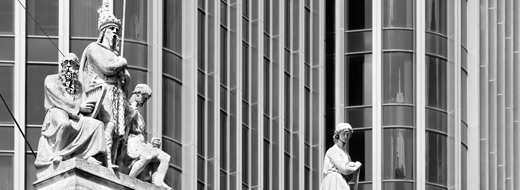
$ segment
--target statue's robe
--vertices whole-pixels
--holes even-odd
[[[104,141],[103,131],[104,127],[103,123],[90,117],[84,117],[79,115],[79,111],[81,102],[81,92],[76,93],[76,95],[72,95],[67,92],[62,84],[58,79],[59,74],[54,74],[46,77],[44,84],[44,105],[46,110],[46,114],[42,128],[41,135],[38,147],[38,152],[35,164],[38,178],[52,172],[53,158],[60,156],[65,160],[75,157],[84,159],[102,154],[106,151],[106,147]]]

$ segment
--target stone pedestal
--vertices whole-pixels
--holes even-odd
[[[111,171],[105,167],[88,163],[86,160],[75,158],[61,162],[55,169],[55,171],[39,178],[36,182],[33,183],[35,188],[41,190],[56,190],[60,189],[83,190],[111,190],[115,189],[134,190],[166,190],[166,188],[160,187],[150,183],[142,181],[121,173]]]

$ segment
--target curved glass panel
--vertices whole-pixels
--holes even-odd
[[[346,1],[344,2],[345,8],[345,29],[348,30],[367,29],[372,28],[372,0],[349,0],[351,1]]]
[[[1,83],[0,88],[0,92],[6,103],[9,107],[12,112],[14,108],[14,106],[13,108],[14,102],[14,71],[13,66],[0,66],[0,79]],[[13,123],[12,117],[3,102],[0,102],[0,124],[8,124],[12,125]],[[7,142],[9,141],[5,141],[3,142]]]
[[[27,38],[27,61],[39,61],[54,62],[58,62],[58,59],[60,55],[59,52],[54,45],[58,45],[58,39],[52,39],[52,43],[49,39],[45,38]],[[80,59],[82,54],[76,54]]]
[[[163,77],[163,103],[164,101],[163,108],[163,135],[170,137],[180,142],[181,142],[181,110],[181,84],[173,80]]]
[[[446,112],[442,112],[437,110],[425,108],[426,113],[426,117],[425,115],[426,123],[426,128],[440,131],[448,133],[447,132],[447,127],[448,123],[447,118],[447,114]]]
[[[383,99],[383,103],[390,103],[413,104],[414,102],[414,86],[413,88],[414,80],[414,72],[413,53],[403,53],[399,52],[397,53],[383,53],[383,92],[384,90]]]
[[[181,54],[182,34],[181,36],[182,30],[181,24],[182,18],[182,0],[163,0],[164,13],[164,17],[163,24],[164,24],[163,31],[163,46],[177,53]]]
[[[461,44],[464,46],[468,45],[467,44],[467,0],[461,0],[461,36]],[[464,177],[463,179],[465,179]]]
[[[58,23],[59,19],[58,17],[59,9],[58,11],[59,4],[59,0],[38,0],[36,1],[26,1],[26,10],[31,16],[35,18],[36,22],[27,14],[26,21],[26,31],[27,35],[41,35],[58,36]],[[40,26],[35,23],[37,22]]]
[[[414,107],[408,106],[383,106],[383,125],[386,126],[414,126],[414,120],[415,116],[414,111]]]
[[[2,44],[0,47],[0,60],[3,60],[14,61],[14,49],[16,49],[12,47],[14,47],[14,37],[0,37],[0,44]]]
[[[426,31],[438,32],[439,33],[443,34],[447,34],[447,25],[448,27],[447,20],[447,1],[445,0],[426,0],[425,4],[426,6]]]
[[[414,5],[413,0],[383,0],[383,27],[397,27],[414,28],[414,17],[415,19],[414,10]]]
[[[467,99],[467,77],[468,77],[466,72],[462,71],[461,74],[461,117],[462,121],[467,121],[467,108],[468,104]]]
[[[182,151],[182,147],[181,145],[166,138],[163,138],[162,141],[162,147],[164,151],[165,152],[170,154],[171,156],[170,163],[174,165],[179,167],[182,166],[182,159],[181,155],[183,154],[178,154]]]
[[[414,162],[415,164],[414,155],[414,147],[415,143],[414,130],[410,129],[383,129],[383,160],[382,158],[383,166],[383,179],[395,179],[414,180]]]
[[[400,182],[394,181],[392,182],[383,182],[383,189],[386,190],[411,190],[415,189],[414,186],[413,182]]]
[[[383,33],[383,49],[394,49],[409,50],[413,50],[414,48],[414,31],[410,30],[384,30]]]
[[[371,105],[372,101],[372,54],[365,54],[363,55],[349,55],[345,56],[345,86],[345,103],[347,106],[364,105]]]
[[[447,57],[447,39],[446,37],[430,33],[426,33],[425,39],[426,43],[426,53],[429,53],[439,55],[445,57]]]
[[[98,37],[99,33],[97,28],[98,24],[98,18],[99,16],[97,10],[102,4],[102,0],[94,0],[90,1],[78,0],[70,0],[70,28],[71,36],[76,37]]]
[[[349,123],[354,128],[372,127],[372,108],[370,107],[366,107],[364,108],[346,108],[345,111],[345,121]]]
[[[182,184],[182,172],[174,168],[170,167],[168,169],[164,179],[164,182],[173,189],[183,189],[181,188]],[[180,155],[179,152],[175,152]]]
[[[0,23],[2,23],[0,26],[0,34],[14,34],[14,3],[17,1],[7,0],[1,0],[0,3],[0,12],[1,14],[0,19]],[[15,47],[13,46],[7,46],[10,47]]]
[[[168,51],[163,50],[163,73],[167,74],[176,78],[180,80],[182,80],[182,58],[177,55],[172,53]]]
[[[448,74],[447,68],[447,64],[445,60],[430,56],[426,56],[426,100],[426,106],[440,109],[445,110],[447,109],[447,72]]]
[[[447,140],[446,136],[439,134],[427,131],[426,134],[426,182],[438,184],[443,186],[447,186],[447,174],[448,176],[447,169]]]
[[[467,59],[468,61],[467,55],[468,53],[466,49],[462,48],[461,49],[461,67],[462,67],[467,70]]]
[[[147,5],[148,1],[144,0],[133,0],[126,2],[125,25],[124,34],[125,39],[132,39],[141,41],[146,42],[147,40]],[[123,1],[114,1],[114,15],[122,21],[123,20],[122,16],[123,8]],[[125,50],[126,52],[126,45]]]
[[[372,33],[373,32],[370,31],[366,32],[353,32],[345,33],[345,51],[346,53],[353,52],[358,52],[371,51],[372,49]]]
[[[372,164],[370,164],[372,161],[372,130],[363,130],[361,131],[355,131],[349,141],[349,153],[351,157],[352,161],[358,161],[363,164],[361,168],[359,177],[359,181],[372,181]]]
[[[139,43],[125,42],[124,47],[123,55],[127,60],[129,65],[132,65],[141,67],[147,69],[148,65],[148,49],[147,45],[141,44]]]
[[[57,74],[59,69],[58,64],[54,65],[31,65],[27,65],[26,84],[27,93],[26,94],[26,114],[27,124],[40,125],[43,123],[46,111],[44,105],[44,82],[47,75],[53,74]]]

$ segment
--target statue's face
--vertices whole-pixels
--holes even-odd
[[[349,140],[352,135],[352,131],[346,130],[344,131],[342,131],[339,135],[339,139],[340,137],[341,141],[345,142]]]
[[[135,96],[136,94],[136,98],[135,100],[137,104],[137,107],[142,107],[147,100],[148,100],[150,96],[148,94],[144,93],[145,94],[141,93],[136,93]]]
[[[118,45],[119,41],[119,27],[115,26],[108,26],[104,31],[104,37],[103,41],[107,41],[110,48],[114,50],[118,50],[119,49]]]

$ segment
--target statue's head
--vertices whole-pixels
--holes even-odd
[[[144,84],[138,84],[132,93],[137,104],[137,107],[142,107],[152,95],[152,91],[150,87],[148,85]]]
[[[78,82],[79,63],[78,58],[74,53],[68,53],[64,58],[60,64],[59,75],[58,79],[60,80],[66,89],[68,93],[74,94],[77,92],[79,83]]]
[[[122,29],[121,22],[120,20],[115,17],[112,13],[109,8],[109,4],[104,2],[103,6],[98,9],[99,16],[98,21],[98,30],[100,33],[98,40],[99,43],[103,43],[108,45],[112,50],[114,50],[119,51],[119,46],[118,48],[120,38],[119,35],[120,35],[119,31]]]
[[[333,138],[334,142],[336,142],[339,140],[345,142],[350,139],[351,135],[352,137],[353,130],[350,124],[348,123],[339,123],[336,127]]]

